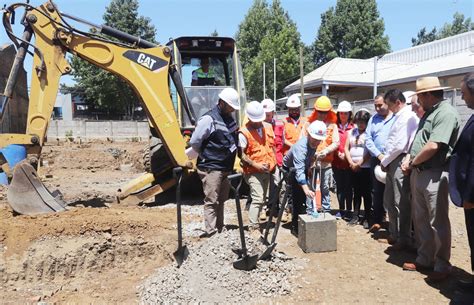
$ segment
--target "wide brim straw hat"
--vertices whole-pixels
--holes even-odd
[[[431,76],[429,77],[422,77],[417,79],[416,84],[416,90],[414,94],[413,95],[426,92],[442,90],[450,88],[451,87],[445,86],[441,86],[438,77]]]

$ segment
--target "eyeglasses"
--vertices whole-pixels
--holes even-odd
[[[321,114],[327,114],[330,112],[328,111],[318,111],[320,110],[316,111]]]

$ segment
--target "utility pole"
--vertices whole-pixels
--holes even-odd
[[[377,88],[378,84],[377,77],[377,69],[378,57],[376,56],[374,56],[374,74],[373,95],[374,99],[377,94]]]
[[[265,75],[265,61],[263,64],[263,99],[265,99],[266,93],[265,95],[266,89],[266,87],[265,82],[266,84]]]
[[[273,80],[274,86],[274,99],[273,99],[276,104],[276,90],[277,86],[276,81],[276,58],[274,58],[274,63],[273,67],[274,75],[274,82]]]
[[[304,72],[303,55],[303,48],[304,47],[300,46],[300,94],[301,106],[301,110],[302,116],[306,116],[305,113],[305,109],[304,90],[304,79],[303,81],[304,76]]]

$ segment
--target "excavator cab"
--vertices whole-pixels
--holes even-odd
[[[224,88],[229,87],[233,88],[239,93],[240,97],[241,110],[235,113],[235,119],[241,124],[242,115],[246,102],[246,94],[242,69],[239,59],[238,52],[234,39],[226,37],[184,36],[169,41],[167,45],[173,52],[174,60],[182,78],[182,82],[190,105],[197,119],[214,107],[218,100],[218,95]],[[176,92],[172,83],[171,85],[172,100],[179,118],[182,129],[192,131],[194,127],[183,109],[182,100]]]

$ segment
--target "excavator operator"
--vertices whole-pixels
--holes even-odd
[[[191,85],[194,86],[212,86],[216,85],[216,79],[215,74],[212,68],[209,67],[209,58],[207,57],[202,57],[200,61],[200,68],[197,69],[192,72],[192,80]]]

